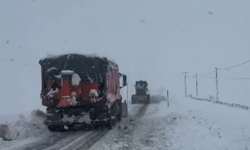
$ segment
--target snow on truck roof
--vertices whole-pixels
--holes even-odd
[[[46,78],[53,78],[59,74],[63,71],[67,70],[69,71],[73,71],[79,75],[82,80],[89,81],[99,81],[101,82],[104,78],[109,67],[118,69],[118,65],[114,62],[110,60],[109,60],[105,57],[101,57],[93,55],[73,54],[64,54],[62,55],[50,55],[40,60],[39,63],[45,70],[45,74]]]
[[[43,58],[39,61],[43,61],[47,59],[47,60],[50,59],[56,59],[66,56],[68,57],[73,56],[83,57],[88,58],[93,58],[91,59],[95,58],[104,59],[113,64],[118,66],[116,62],[113,60],[109,59],[106,57],[102,57],[95,54],[88,54],[72,53],[68,53],[66,54],[61,54],[57,55],[49,54],[44,58]]]

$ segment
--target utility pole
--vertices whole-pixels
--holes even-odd
[[[168,108],[169,106],[169,90],[167,90],[167,98]]]
[[[215,70],[216,74],[216,102],[219,102],[219,94],[218,81],[218,68],[216,66]]]
[[[167,100],[169,97],[169,90],[167,90]]]
[[[186,82],[187,74],[186,76],[187,72],[182,73],[184,74],[184,83],[185,95],[187,98],[187,86]]]
[[[196,76],[196,96],[198,96],[198,82],[197,73]]]
[[[129,97],[128,95],[130,94],[128,94],[129,88],[129,84],[127,82],[127,102]]]

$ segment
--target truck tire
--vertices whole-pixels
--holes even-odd
[[[118,110],[119,112],[118,107],[119,107],[117,102],[116,102],[111,106],[110,110],[111,109],[109,116],[109,120],[107,126],[110,130],[111,129],[114,128],[117,123],[118,119],[117,121],[118,117],[118,112],[119,114]]]
[[[54,126],[50,125],[48,126],[47,126],[49,131],[51,132],[55,132],[56,131]]]
[[[132,95],[131,98],[131,103],[133,104],[137,103],[135,101],[135,95]]]
[[[150,104],[150,95],[147,95],[146,100],[146,104]]]
[[[62,126],[48,125],[48,130],[51,132],[64,132],[65,130],[63,126]]]
[[[122,101],[120,99],[118,104],[119,110],[117,118],[117,121],[121,121],[122,117],[122,110],[123,112],[122,107]]]

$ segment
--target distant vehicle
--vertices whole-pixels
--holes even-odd
[[[133,104],[142,103],[146,104],[150,104],[150,94],[148,89],[148,85],[147,81],[139,80],[141,81],[136,81],[135,83],[135,87],[134,85],[136,93],[133,95],[132,95],[131,99],[131,103]]]
[[[110,129],[114,127],[116,123],[122,119],[122,108],[128,108],[121,105],[128,105],[122,102],[122,97],[119,89],[127,86],[127,79],[126,75],[119,73],[119,68],[116,63],[104,57],[90,56],[78,54],[65,54],[51,57],[47,57],[39,61],[41,68],[41,76],[42,88],[41,93],[42,105],[47,107],[47,118],[45,123],[50,131],[63,131],[72,128],[80,129],[81,128],[89,128],[103,126],[110,128]],[[119,77],[123,77],[123,82],[121,86]]]

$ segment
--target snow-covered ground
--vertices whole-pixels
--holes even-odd
[[[205,102],[202,102],[184,98],[174,101],[169,113],[177,115],[178,119],[178,124],[173,131],[167,132],[170,136],[170,140],[173,145],[171,149],[178,149],[182,147],[182,149],[190,149],[194,150],[199,149],[215,149],[222,150],[220,149],[235,150],[244,150],[250,148],[250,130],[248,126],[250,122],[247,118],[249,115],[249,111],[237,109]]]
[[[24,115],[14,116],[6,116],[8,117],[7,119],[5,115],[0,118],[2,122],[0,123],[7,125],[8,127],[5,133],[1,127],[1,132],[0,133],[2,137],[0,139],[0,149],[9,149],[13,148],[15,149],[18,147],[23,146],[26,144],[33,142],[42,138],[44,138],[44,136],[46,136],[50,135],[49,131],[48,131],[46,126],[43,123],[44,118],[44,114],[39,112],[41,112],[42,111],[33,110],[30,115],[26,116]],[[2,121],[6,120],[6,122],[5,123]],[[2,140],[5,139],[7,140]]]
[[[205,102],[196,101],[188,98],[178,97],[172,97],[170,101],[170,108],[167,107],[167,103],[163,102],[160,104],[153,104],[149,105],[144,115],[136,118],[128,119],[125,124],[126,128],[122,125],[121,129],[118,128],[107,134],[104,138],[94,145],[92,146],[91,150],[167,150],[212,150],[247,150],[250,146],[250,128],[248,128],[250,121],[247,119],[249,115],[249,111],[237,109]]]
[[[173,96],[172,94],[170,101],[170,106],[168,107],[166,102],[162,102],[158,104],[142,105],[132,105],[128,101],[129,109],[129,117],[124,119],[112,130],[91,147],[90,150],[170,150],[212,150],[247,150],[250,146],[250,128],[248,128],[250,121],[247,119],[249,115],[249,111],[233,108],[206,102],[193,100],[189,98],[185,98],[180,96]],[[44,127],[41,122],[37,117],[25,118],[21,115],[19,119],[20,123],[18,126],[11,126],[21,133],[16,140],[8,142],[4,141],[0,141],[0,149],[15,149],[26,144],[42,142],[45,139],[50,137],[52,135]],[[82,134],[74,136],[64,137],[67,142],[70,139],[76,139],[82,135]],[[64,140],[61,140],[61,145],[65,145]],[[58,135],[57,138],[63,138]]]

